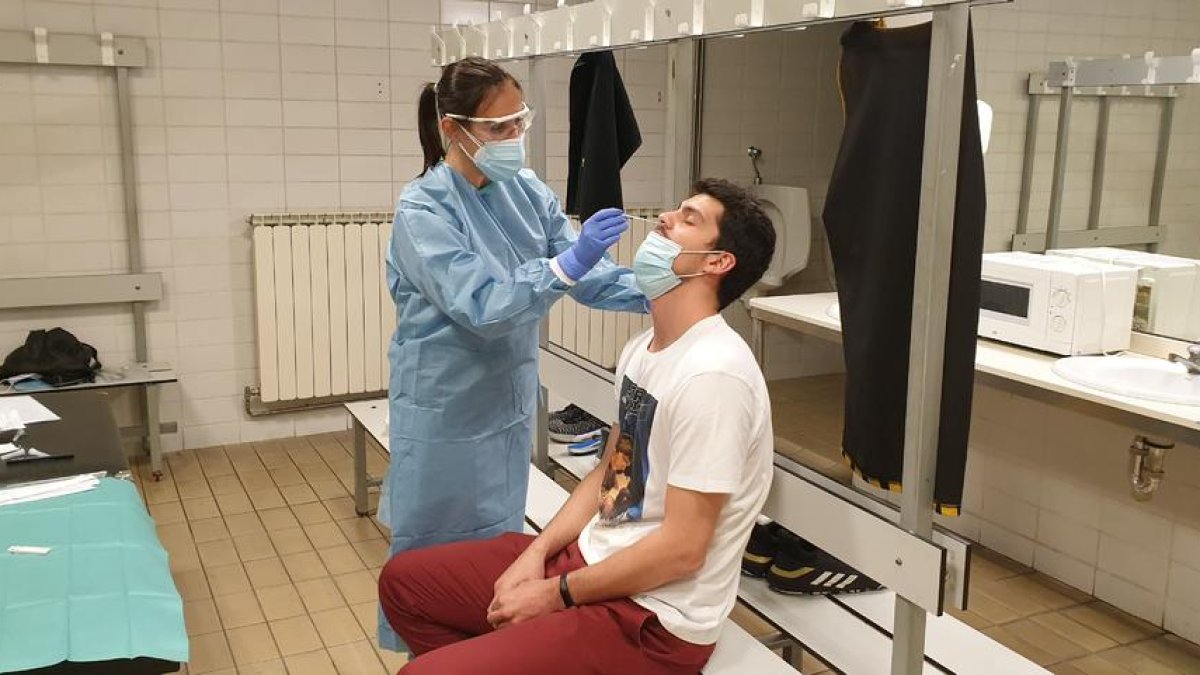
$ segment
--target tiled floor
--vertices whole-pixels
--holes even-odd
[[[394,672],[405,663],[405,657],[375,648],[376,578],[389,550],[382,530],[370,519],[356,517],[351,498],[351,440],[348,432],[189,451],[168,455],[168,472],[160,482],[150,481],[148,465],[136,463],[135,476],[170,556],[173,575],[183,598],[193,660],[180,673],[215,674],[369,675]],[[955,615],[1057,673],[1200,673],[1200,648],[985,550],[973,559],[970,612]],[[371,472],[382,472],[387,460],[374,450],[368,455]],[[825,673],[825,665],[806,657],[804,673]],[[753,631],[763,627],[741,611],[735,617]]]
[[[350,495],[352,461],[349,435],[325,435],[189,451],[169,455],[166,474],[161,482],[150,481],[148,465],[137,463],[135,474],[171,561],[171,569],[184,601],[192,660],[180,673],[219,675],[285,673],[296,675],[368,675],[393,673],[404,664],[406,657],[375,648],[376,578],[389,553],[385,535],[372,519],[356,517]],[[371,467],[378,472],[386,462],[380,453],[372,453]]]

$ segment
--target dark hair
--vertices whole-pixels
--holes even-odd
[[[692,187],[692,195],[703,194],[713,197],[724,206],[724,212],[718,224],[719,234],[714,250],[727,251],[735,256],[736,264],[721,280],[718,291],[719,307],[723,309],[736,300],[761,279],[771,261],[775,248],[776,234],[771,220],[756,198],[748,190],[721,179],[710,178],[697,181]]]
[[[520,84],[512,75],[491,61],[478,57],[468,57],[445,66],[437,83],[425,83],[420,94],[418,109],[418,131],[424,157],[422,175],[445,157],[439,125],[441,116],[445,113],[472,116],[487,96],[496,88],[509,81],[520,89]]]

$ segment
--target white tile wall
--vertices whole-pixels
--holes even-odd
[[[418,84],[437,75],[426,59],[424,34],[440,13],[437,0],[160,0],[60,3],[41,0],[5,0],[0,8],[0,28],[94,32],[106,30],[147,38],[151,65],[131,77],[144,257],[151,269],[164,274],[167,298],[150,311],[150,357],[175,364],[182,380],[164,399],[165,412],[178,419],[182,432],[166,442],[176,447],[275,437],[344,427],[344,417],[338,411],[252,420],[242,413],[242,387],[256,384],[249,242],[245,216],[254,210],[366,208],[387,210],[419,161],[412,97]],[[0,267],[5,275],[120,271],[125,262],[120,174],[111,79],[91,69],[41,69],[1,66],[0,83]],[[92,309],[11,312],[0,318],[0,351],[8,352],[31,327],[61,324],[97,346],[107,363],[118,364],[132,357],[131,321],[124,312]]]

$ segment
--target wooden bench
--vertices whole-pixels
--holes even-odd
[[[727,620],[713,655],[703,671],[705,675],[794,675],[795,671],[768,648],[732,621]],[[360,515],[368,515],[368,488],[379,485],[380,479],[368,476],[366,465],[366,442],[368,433],[387,453],[388,443],[386,430],[387,406],[386,399],[346,403],[345,407],[351,416],[354,433],[354,459],[356,509]],[[526,507],[526,532],[538,532],[548,524],[569,497],[569,493],[536,467],[531,465]]]
[[[80,276],[0,279],[0,310],[6,310],[134,303],[135,309],[135,341],[140,352],[145,350],[144,303],[159,301],[163,296],[161,273],[137,273]],[[160,387],[179,380],[169,365],[157,363],[133,363],[117,369],[103,369],[93,382],[34,392],[22,392],[0,386],[0,396],[71,390],[134,387],[140,389],[144,418],[141,426],[121,428],[122,433],[143,439],[150,456],[153,475],[156,481],[162,476],[162,458],[160,400]]]

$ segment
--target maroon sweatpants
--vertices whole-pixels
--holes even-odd
[[[486,621],[487,608],[493,597],[495,581],[533,541],[533,536],[511,533],[488,540],[455,543],[404,552],[391,559],[380,574],[379,587],[381,606],[390,624],[417,656],[401,671],[409,675],[486,673],[492,675],[561,674],[696,675],[710,658],[714,646],[691,644],[667,632],[652,612],[627,599],[578,606],[494,631]],[[587,564],[574,543],[546,562],[547,578],[581,568]]]

